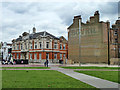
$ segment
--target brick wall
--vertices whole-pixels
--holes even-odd
[[[89,19],[91,20],[85,23],[81,23],[81,31],[80,48],[80,52],[79,50],[79,19],[80,19],[83,20],[79,17],[80,18],[75,18],[74,16],[73,24],[72,25],[68,27],[68,59],[75,61],[73,62],[78,62],[80,61],[82,63],[107,63],[108,61],[108,47],[107,42],[108,38],[107,34],[109,26],[109,22],[101,22],[97,21],[99,20],[99,13],[98,16],[96,16],[97,14]],[[78,19],[77,21],[76,19],[77,19]]]

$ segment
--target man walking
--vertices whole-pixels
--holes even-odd
[[[48,59],[46,59],[46,65],[48,68]]]

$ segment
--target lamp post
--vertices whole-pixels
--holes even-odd
[[[53,62],[53,39],[52,41],[52,64]]]
[[[28,42],[28,63],[30,60],[30,56],[29,58],[30,52],[29,54],[30,44],[30,31],[29,29],[29,33]]]
[[[79,17],[79,66],[81,66],[80,60],[81,56],[81,19]]]
[[[108,29],[108,65],[110,65],[110,53],[109,46],[110,48],[109,43],[109,33],[110,29]]]

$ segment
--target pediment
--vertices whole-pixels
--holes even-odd
[[[40,40],[42,37],[40,35],[36,38]]]
[[[46,39],[49,40],[52,38],[49,36],[47,36]]]

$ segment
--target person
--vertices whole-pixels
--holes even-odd
[[[11,54],[8,54],[8,64],[10,64],[11,56]]]
[[[45,60],[44,65],[46,68],[46,62]]]
[[[48,59],[46,59],[46,65],[48,68]]]
[[[13,56],[11,54],[11,58],[10,63],[13,65],[14,64],[13,60]]]

